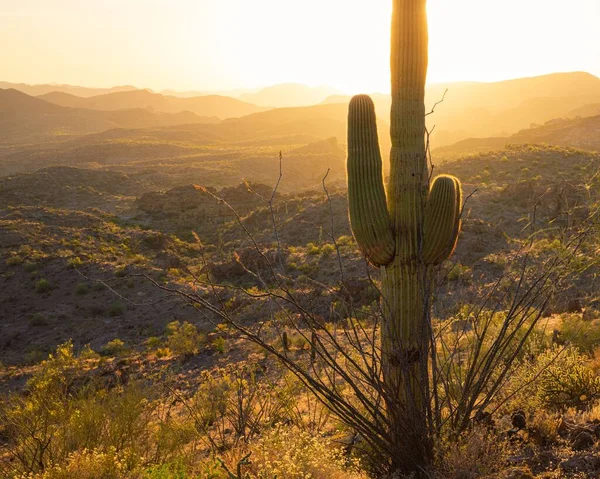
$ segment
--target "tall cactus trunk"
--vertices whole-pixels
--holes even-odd
[[[403,447],[392,460],[392,469],[407,472],[429,468],[432,458],[426,422],[428,341],[427,323],[424,316],[426,309],[426,296],[425,292],[427,268],[422,259],[423,216],[428,189],[428,173],[426,157],[424,92],[428,62],[428,38],[425,0],[394,0],[392,17],[391,58],[392,91],[390,175],[388,185],[388,207],[395,236],[396,254],[391,263],[382,268],[382,286],[384,321],[382,327],[382,369],[387,390],[392,392],[387,401],[399,401],[404,404],[387,404],[393,444]]]
[[[460,226],[461,190],[457,178],[443,175],[436,178],[430,188],[426,154],[424,93],[428,62],[428,41],[426,0],[393,0],[391,59],[392,91],[390,176],[386,195],[382,178],[382,163],[378,142],[374,104],[365,94],[354,97],[349,105],[348,154],[348,188],[350,219],[354,236],[367,259],[382,271],[382,295],[381,358],[388,426],[388,440],[391,448],[390,467],[393,472],[421,474],[431,467],[433,460],[433,448],[428,428],[429,386],[429,347],[430,338],[429,309],[430,295],[429,291],[430,273],[434,267],[450,256],[455,246]]]

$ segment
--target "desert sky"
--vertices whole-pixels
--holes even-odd
[[[347,93],[388,91],[389,24],[391,0],[74,0],[0,0],[0,80],[33,83],[57,82],[97,87],[130,84],[157,90],[166,89],[212,91],[258,87],[286,82],[333,86]],[[430,55],[429,82],[470,81],[493,81],[561,71],[587,71],[600,77],[600,0],[464,0],[428,0],[430,31]]]

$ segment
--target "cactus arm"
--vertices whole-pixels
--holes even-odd
[[[395,249],[395,243],[388,211],[382,173],[382,162],[379,146],[374,105],[371,99],[365,95],[357,95],[350,101],[348,121],[348,159],[347,164],[349,211],[352,230],[359,246],[369,261],[376,266],[388,265],[393,260]]]
[[[432,184],[425,209],[423,248],[423,261],[429,265],[436,265],[449,258],[455,249],[461,224],[462,191],[458,178],[446,175],[442,175],[435,178]]]

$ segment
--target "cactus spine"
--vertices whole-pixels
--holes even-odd
[[[431,446],[427,429],[428,374],[430,330],[428,319],[430,273],[433,267],[449,257],[455,246],[460,227],[461,190],[459,181],[455,177],[439,176],[433,181],[430,188],[426,154],[424,93],[428,62],[428,41],[426,0],[393,0],[391,47],[391,79],[392,93],[390,175],[386,193],[382,177],[382,165],[378,142],[374,106],[370,98],[364,95],[355,96],[349,104],[348,149],[347,171],[350,220],[354,235],[362,251],[372,264],[382,268],[382,301],[384,317],[381,329],[382,369],[386,394],[385,398],[392,442],[398,446],[398,454],[392,461],[392,469],[410,473],[416,471],[431,463]]]

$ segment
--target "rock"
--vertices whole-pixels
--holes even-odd
[[[527,428],[526,427],[526,419],[525,415],[523,411],[518,411],[514,413],[513,413],[511,417],[511,423],[513,427],[519,430]]]
[[[585,432],[590,434],[593,436],[595,433],[595,429],[593,425],[587,424],[580,424],[578,425],[573,425],[568,432],[568,437],[571,442],[573,442],[577,436],[581,433]]]
[[[557,432],[561,437],[565,437],[569,435],[577,426],[576,424],[566,419],[562,418],[560,423],[557,428]]]
[[[544,471],[553,469],[557,466],[560,461],[559,457],[551,451],[540,451],[529,463],[530,467],[535,470],[539,470]]]
[[[587,431],[582,431],[574,438],[571,444],[572,449],[576,451],[580,451],[588,449],[594,445],[595,439],[591,433]]]
[[[565,460],[560,463],[560,469],[565,472],[570,473],[581,472],[585,472],[589,473],[594,472],[600,472],[600,456],[596,454],[579,454]]]

